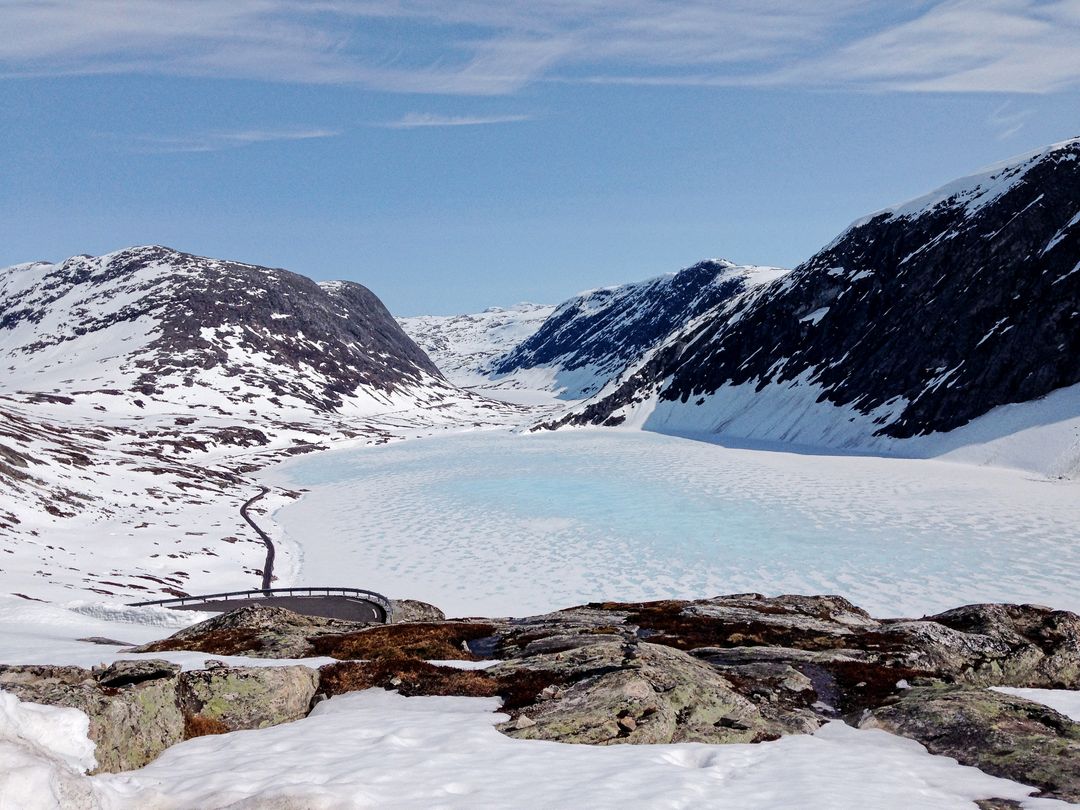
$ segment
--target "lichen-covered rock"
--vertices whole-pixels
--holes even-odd
[[[187,726],[187,736],[199,736],[209,730],[220,732],[267,727],[300,719],[307,715],[318,685],[317,670],[302,666],[266,667],[238,667],[216,666],[211,668],[186,672],[181,675],[180,702]]]
[[[419,622],[437,622],[446,620],[445,613],[437,607],[428,603],[417,600],[407,599],[394,599],[392,605],[391,622],[396,623]]]
[[[624,644],[617,641],[603,640],[560,652],[544,652],[507,662],[487,671],[492,677],[503,677],[526,670],[556,673],[555,684],[541,692],[533,704],[525,707],[499,729],[513,737],[591,744],[696,742],[717,743],[762,741],[795,731],[811,731],[819,725],[811,713],[772,715],[737,692],[714,668],[677,649],[645,643]]]
[[[89,737],[95,744],[96,772],[116,772],[141,767],[151,761],[162,751],[184,738],[184,722],[177,701],[180,667],[161,660],[123,661],[92,671],[76,667],[0,666],[0,688],[13,693],[22,700],[79,709],[89,716]]]
[[[951,757],[966,765],[974,766],[987,773],[1038,787],[1047,795],[1073,802],[1080,802],[1080,725],[1050,708],[1027,700],[980,688],[937,685],[910,689],[894,701],[869,713],[860,723],[861,727],[878,728],[917,740],[932,753]]]
[[[927,618],[932,622],[971,636],[979,636],[1008,650],[1002,657],[982,662],[974,660],[963,678],[971,683],[1049,688],[1080,689],[1080,615],[1036,605],[990,604],[973,604],[947,611]]]
[[[319,635],[354,632],[367,626],[362,623],[298,614],[283,608],[255,604],[243,607],[186,628],[165,639],[134,648],[132,652],[157,652],[179,650],[197,651],[220,655],[241,655],[264,658],[301,658],[315,655],[308,640]]]

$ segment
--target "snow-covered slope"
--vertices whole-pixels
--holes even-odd
[[[0,593],[16,592],[37,598],[208,592],[259,586],[265,547],[239,514],[239,506],[259,489],[242,475],[281,457],[338,443],[364,443],[521,419],[510,406],[501,406],[452,387],[367,288],[349,282],[317,283],[286,271],[197,257],[160,247],[140,247],[98,257],[78,256],[59,264],[33,263],[0,270],[0,552]],[[287,581],[293,568],[290,548],[278,550],[277,576]],[[277,490],[259,504],[270,511],[296,495]]]
[[[496,398],[514,398],[515,393],[520,394],[520,389],[507,380],[493,380],[491,376],[492,363],[530,337],[538,330],[555,309],[552,305],[521,303],[510,308],[492,307],[480,313],[449,316],[419,316],[398,318],[401,328],[424,350],[447,379],[461,387],[482,392]]]
[[[395,394],[441,382],[437,368],[400,329],[376,297],[359,283],[335,282],[320,285],[287,271],[203,258],[156,246],[133,248],[100,257],[77,256],[58,265],[35,263],[0,270],[0,364],[6,367],[5,389],[38,392],[70,392],[83,397],[117,390],[138,396],[139,408],[155,410],[183,403],[247,411],[261,408],[327,411],[358,410],[369,412],[392,404]]]
[[[1054,473],[1069,474],[1080,468],[1080,400],[1065,393],[1020,415],[1015,407],[1080,383],[1080,183],[1080,142],[1078,138],[1014,159],[915,200],[859,220],[823,250],[783,278],[720,305],[675,335],[591,399],[558,421],[562,424],[632,424],[668,432],[704,432],[732,438],[858,450],[931,453],[960,449],[956,439],[910,441],[915,437],[952,431],[966,424],[971,443],[994,443],[989,456]],[[1033,455],[1015,440],[1003,456],[1000,441],[1016,430],[1038,433],[1041,450]]]
[[[579,399],[594,393],[634,361],[702,313],[748,289],[774,279],[785,272],[776,268],[735,265],[725,260],[707,260],[682,270],[644,281],[585,292],[561,304],[532,336],[490,364],[491,374],[497,379],[510,376],[532,378],[551,387],[564,399]]]

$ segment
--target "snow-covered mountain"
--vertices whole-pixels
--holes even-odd
[[[776,268],[735,265],[725,260],[706,260],[683,270],[639,282],[585,292],[560,304],[535,333],[488,366],[494,379],[509,377],[529,379],[535,384],[548,385],[564,399],[578,399],[590,395],[671,334],[716,305],[787,272]]]
[[[279,458],[345,441],[375,443],[459,427],[521,420],[514,410],[452,387],[368,289],[351,282],[317,283],[287,271],[198,257],[160,247],[137,247],[99,257],[79,256],[58,264],[31,263],[0,270],[0,549],[0,588],[46,598],[92,594],[168,594],[185,590],[208,592],[258,586],[265,548],[238,513],[239,506],[259,489],[242,475]],[[282,548],[276,570],[287,579],[292,566],[289,549]],[[292,496],[277,490],[261,502],[273,510]]]
[[[495,397],[512,396],[514,387],[491,378],[492,363],[533,335],[556,308],[551,305],[521,303],[508,308],[492,307],[479,313],[449,316],[419,316],[398,318],[401,327],[428,355],[446,378],[458,386],[481,391]]]
[[[952,430],[992,411],[999,427],[969,426],[968,432],[1011,433],[1057,424],[1055,468],[1066,473],[1080,465],[1080,388],[1080,320],[1080,138],[1002,163],[920,198],[860,219],[820,252],[787,275],[724,301],[674,334],[589,401],[575,408],[556,424],[633,424],[668,432],[704,432],[737,438],[841,448],[888,449],[899,440]],[[1033,413],[1034,424],[1006,407],[1051,395]]]
[[[129,249],[99,257],[78,256],[59,264],[31,263],[0,270],[0,365],[8,367],[4,389],[92,397],[116,405],[120,396],[142,409],[159,410],[186,404],[243,412],[259,409],[335,412],[384,409],[409,390],[442,385],[441,374],[427,356],[403,333],[378,299],[364,287],[352,282],[317,283],[288,271],[198,257],[153,245]]]

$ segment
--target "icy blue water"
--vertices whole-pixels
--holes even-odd
[[[301,557],[298,580],[308,584],[350,584],[433,601],[456,613],[521,613],[551,609],[590,600],[704,596],[734,592],[841,592],[877,613],[919,614],[970,601],[1021,600],[1080,609],[1074,584],[1080,572],[1080,553],[1072,537],[1080,515],[1080,491],[1075,484],[1035,481],[1011,472],[923,461],[811,456],[726,448],[679,438],[609,430],[523,436],[475,433],[306,457],[279,469],[275,477],[312,490],[304,499],[274,516]]]

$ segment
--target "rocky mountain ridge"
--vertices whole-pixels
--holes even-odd
[[[443,378],[431,360],[403,333],[375,295],[356,282],[317,283],[288,271],[194,256],[158,246],[130,248],[100,257],[77,256],[57,265],[33,263],[0,270],[0,360],[10,375],[4,389],[83,395],[119,389],[139,396],[142,406],[215,403],[248,411],[252,405],[331,412],[348,407],[354,398],[378,400],[412,387],[437,385]]]
[[[859,220],[809,261],[748,295],[736,295],[676,330],[604,389],[548,426],[633,424],[668,432],[700,433],[818,447],[880,449],[896,445],[891,441],[950,431],[1002,405],[1028,402],[1080,383],[1080,368],[1074,360],[1080,350],[1080,138],[1058,144],[947,185],[930,195]],[[1076,459],[1080,463],[1080,428],[1072,435]],[[1080,417],[1067,402],[1064,418]]]
[[[724,259],[709,259],[679,271],[638,282],[584,292],[558,305],[536,332],[490,364],[490,375],[495,378],[530,372],[546,372],[563,400],[579,399],[594,393],[674,332],[716,306],[785,273],[778,268],[737,265]]]

